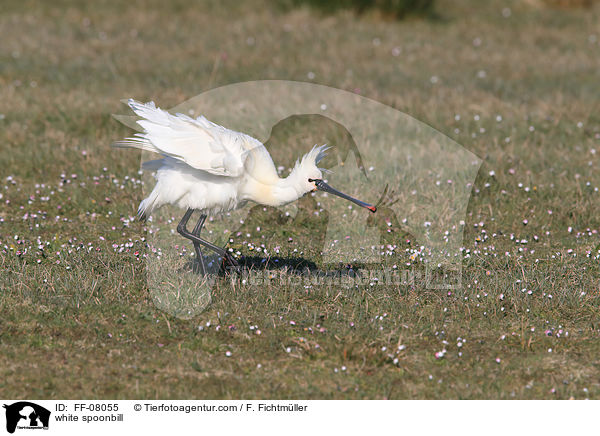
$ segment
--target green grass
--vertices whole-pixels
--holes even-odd
[[[516,398],[600,398],[598,356],[600,352],[599,178],[600,130],[598,76],[600,62],[597,30],[600,8],[557,10],[519,1],[483,2],[463,0],[436,2],[436,20],[411,18],[401,22],[341,11],[326,16],[308,8],[285,10],[263,3],[241,6],[236,3],[208,2],[202,6],[181,2],[95,3],[6,1],[0,15],[0,165],[2,169],[0,212],[0,397],[9,398]],[[109,115],[126,112],[120,100],[131,96],[169,108],[215,86],[258,79],[308,80],[309,71],[314,82],[360,93],[412,115],[447,135],[483,159],[465,219],[462,289],[451,293],[426,289],[421,275],[404,287],[362,284],[356,287],[292,284],[242,285],[227,278],[217,278],[207,307],[206,294],[190,295],[198,310],[191,319],[176,318],[156,308],[148,281],[148,226],[131,220],[143,195],[138,153],[111,149],[109,144],[131,133]],[[242,241],[281,249],[324,268],[314,234],[318,227],[307,216],[295,224],[273,224],[274,233],[254,232],[232,244],[246,256],[262,256]],[[297,123],[281,139],[296,138],[291,149],[274,152],[275,163],[289,167],[297,155],[327,134],[326,127],[317,127],[306,137],[307,124]],[[177,258],[183,241],[174,236],[165,257]],[[245,223],[251,231],[264,217],[258,214]],[[177,279],[189,284],[189,272]]]

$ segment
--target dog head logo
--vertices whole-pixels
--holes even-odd
[[[48,429],[50,416],[51,412],[48,410],[34,403],[22,401],[14,403],[11,405],[2,405],[6,410],[6,428],[9,433],[14,433],[17,428],[22,429]]]

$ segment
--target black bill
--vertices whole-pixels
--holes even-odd
[[[332,194],[350,201],[362,207],[366,208],[372,212],[375,213],[377,209],[375,206],[369,204],[356,199],[337,190],[333,188],[326,183],[321,179],[308,179],[309,182],[314,182],[317,188],[322,191]]]

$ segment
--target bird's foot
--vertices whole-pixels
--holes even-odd
[[[195,262],[194,262],[192,266],[192,271],[194,274],[198,274],[204,276],[206,275],[206,273],[204,265],[199,261]]]
[[[225,252],[225,256],[223,258],[223,262],[222,266],[225,271],[231,273],[235,272],[236,273],[240,273],[241,269],[239,264],[232,255],[227,252]]]

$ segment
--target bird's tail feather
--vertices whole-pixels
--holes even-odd
[[[138,208],[137,215],[140,221],[145,221],[152,212],[159,207],[158,202],[158,198],[159,196],[158,191],[155,186],[155,188],[148,197],[142,200]]]

